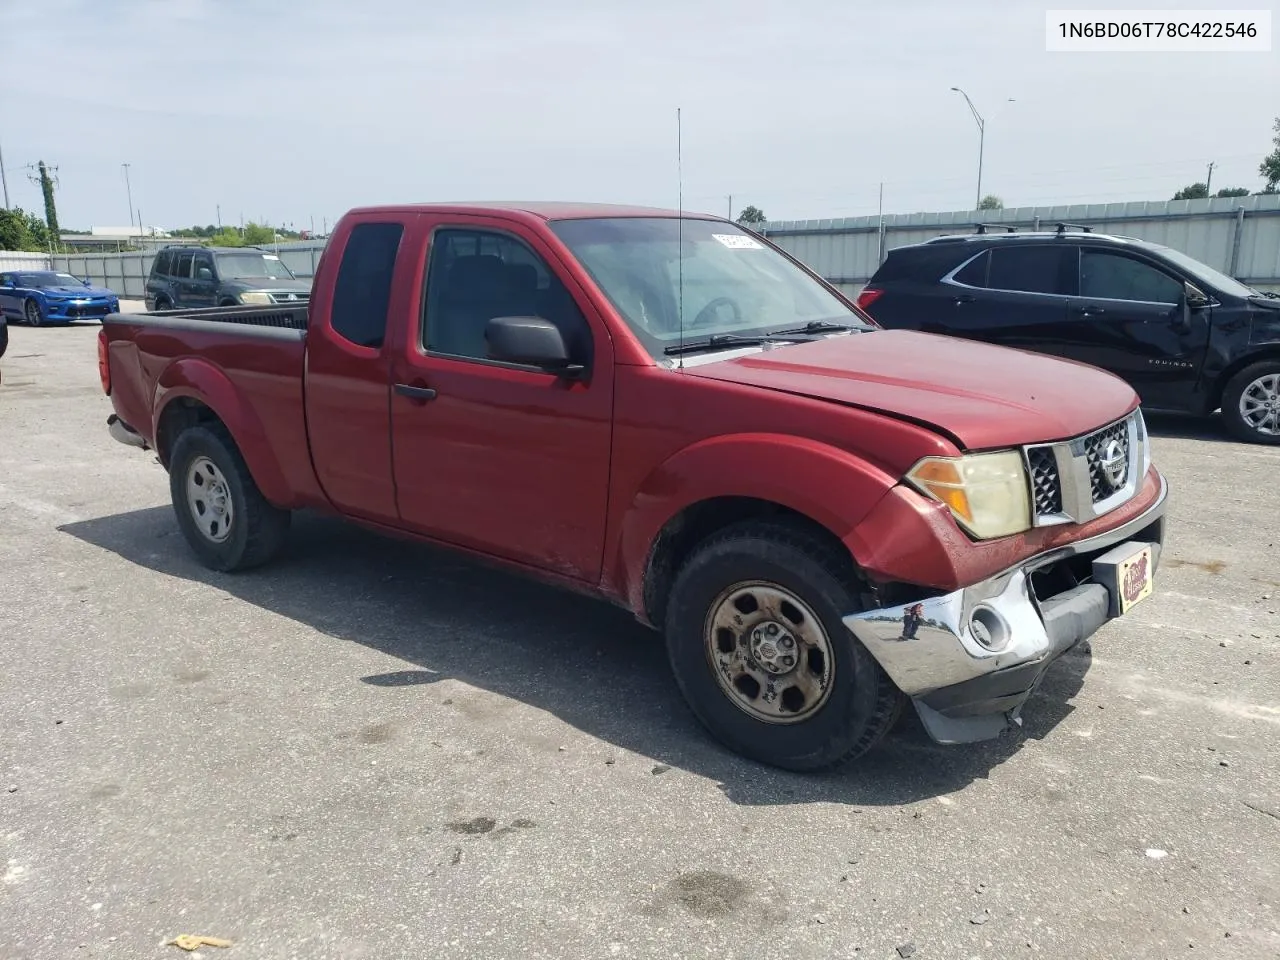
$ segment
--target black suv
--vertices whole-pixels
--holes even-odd
[[[163,310],[231,306],[243,304],[263,304],[308,302],[310,292],[310,283],[296,278],[276,255],[257,247],[234,248],[170,246],[157,252],[147,281],[145,296],[147,310]]]
[[[1066,223],[1051,232],[991,233],[982,225],[976,234],[938,237],[923,243],[893,249],[858,297],[858,304],[886,329],[912,329],[990,342],[1084,362],[1119,375],[1134,387],[1146,408],[1208,415],[1220,408],[1230,433],[1247,442],[1280,445],[1280,296],[1257,291],[1171,248],[1132,238],[1095,234],[1085,227],[1073,232]]]

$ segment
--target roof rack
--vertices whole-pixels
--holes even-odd
[[[1060,235],[1064,234],[1068,228],[1075,228],[1080,230],[1085,233],[1093,233],[1093,227],[1085,225],[1061,222],[1056,223],[1056,233]]]
[[[979,223],[975,225],[977,234],[985,234],[990,229],[1002,229],[1009,233],[1014,233],[1018,229],[1014,225],[990,223]]]

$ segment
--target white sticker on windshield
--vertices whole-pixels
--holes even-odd
[[[748,236],[737,234],[731,235],[717,234],[713,234],[714,238],[727,247],[737,249],[762,249],[763,245]]]

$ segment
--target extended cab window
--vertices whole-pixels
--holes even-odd
[[[490,319],[507,316],[537,316],[556,324],[575,363],[587,364],[591,357],[591,341],[588,323],[567,288],[541,257],[520,240],[500,232],[445,227],[434,233],[429,256],[422,347],[429,352],[475,359],[487,359],[485,329]]]
[[[1168,274],[1138,259],[1107,251],[1082,249],[1080,256],[1080,297],[1175,304],[1183,293],[1183,284]]]
[[[384,341],[392,282],[397,254],[404,229],[401,223],[361,223],[354,227],[347,241],[337,275],[331,312],[331,325],[336,333],[351,343],[367,347],[380,347]]]
[[[171,271],[172,255],[169,251],[164,251],[157,254],[154,269],[155,274],[159,276],[165,276],[169,275]]]

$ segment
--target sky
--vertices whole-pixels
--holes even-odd
[[[56,166],[58,214],[63,229],[129,224],[126,162],[133,203],[146,224],[167,228],[251,219],[318,231],[350,207],[378,203],[484,200],[582,200],[677,206],[720,214],[755,204],[773,221],[876,214],[882,182],[885,213],[973,209],[978,167],[978,129],[955,85],[966,91],[986,120],[982,188],[1010,206],[1165,199],[1213,169],[1212,185],[1261,188],[1257,165],[1269,151],[1280,100],[1280,40],[1269,53],[1051,53],[1045,51],[1045,10],[1068,4],[1009,0],[537,0],[0,0],[6,42],[0,78],[0,137],[11,205],[39,211],[43,202],[26,166],[42,160]],[[1132,4],[1092,0],[1083,7],[1124,9]],[[682,118],[677,164],[677,108]]]

